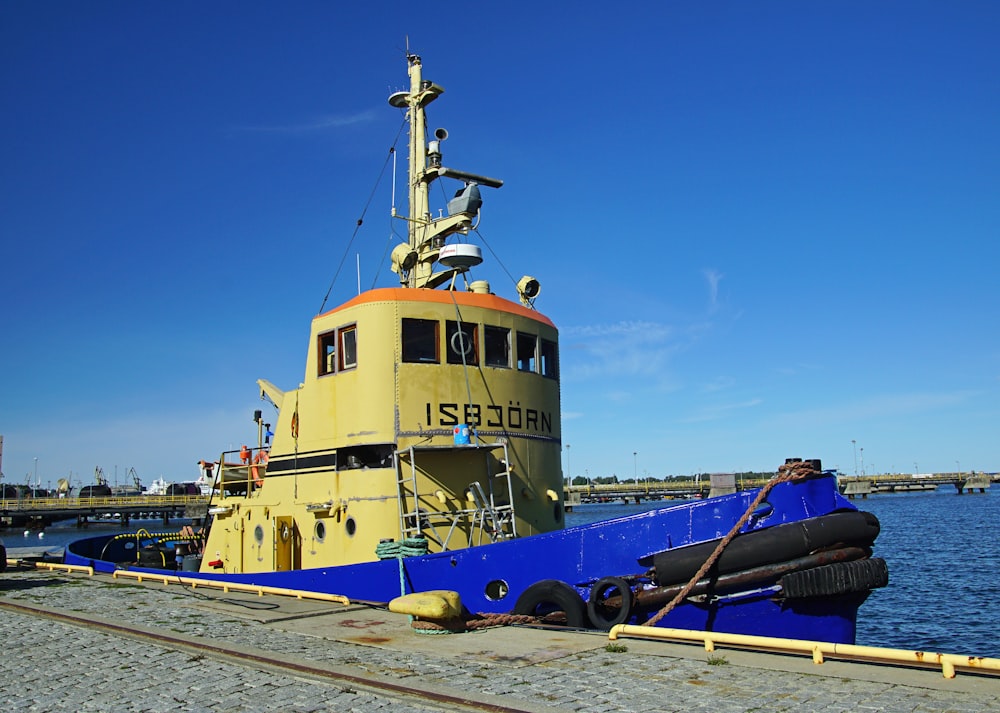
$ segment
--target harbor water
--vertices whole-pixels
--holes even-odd
[[[993,657],[1000,657],[1000,631],[993,612],[1000,603],[1000,490],[996,486],[985,494],[969,493],[959,496],[952,486],[943,486],[936,491],[902,494],[877,494],[854,501],[859,508],[873,513],[881,520],[881,533],[875,545],[875,554],[889,562],[890,586],[874,591],[859,612],[857,643],[865,645]],[[41,540],[36,532],[2,531],[7,548],[61,548],[73,540],[106,532],[122,532],[115,523],[94,523],[83,531],[68,523],[47,528]],[[566,516],[567,525],[572,526],[635,513],[670,504],[661,502],[587,504],[578,506]],[[142,526],[152,532],[175,530],[189,521],[173,520],[165,529],[160,521],[134,522],[131,529]]]

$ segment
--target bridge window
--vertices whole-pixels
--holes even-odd
[[[340,369],[354,369],[357,365],[356,325],[353,325],[339,330],[341,351]]]
[[[558,368],[557,347],[556,343],[548,340],[541,339],[541,372],[543,376],[554,378],[558,378]]]
[[[321,335],[318,339],[319,354],[318,355],[318,374],[322,376],[336,371],[336,346],[337,342],[335,330]]]
[[[446,343],[447,363],[452,364],[463,364],[474,365],[478,364],[478,358],[477,325],[447,320],[446,325]]]
[[[537,339],[536,335],[526,333],[518,332],[516,345],[517,347],[517,368],[522,371],[536,371],[537,351]]]
[[[510,368],[510,330],[506,328],[488,325],[484,325],[485,366]]]
[[[404,318],[402,322],[402,361],[413,363],[439,363],[439,323],[435,320]]]
[[[318,337],[318,375],[322,376],[357,367],[356,324],[322,334]]]

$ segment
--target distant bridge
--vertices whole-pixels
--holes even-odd
[[[580,503],[610,502],[618,500],[637,502],[655,500],[686,499],[710,497],[713,485],[710,477],[696,480],[658,481],[645,481],[638,483],[625,483],[574,485],[565,486],[564,490],[567,504]],[[741,479],[737,477],[734,481],[735,490],[749,489],[763,487],[768,479]]]
[[[895,493],[934,490],[943,485],[953,485],[959,494],[976,491],[983,493],[989,488],[995,475],[982,472],[962,473],[955,472],[951,473],[917,474],[891,474],[852,476],[839,476],[838,481],[841,492],[849,497],[861,496],[866,498],[869,493]]]
[[[648,481],[633,483],[570,485],[564,488],[567,504],[624,501],[640,501],[702,498],[712,496],[713,482],[716,490],[715,494],[760,488],[768,482],[767,478],[743,478],[729,474],[712,474],[696,480]],[[871,493],[898,493],[937,489],[941,485],[953,485],[959,493],[979,491],[985,492],[997,475],[981,473],[898,474],[894,475],[838,476],[838,482],[841,493],[853,498],[857,495],[864,497]],[[721,485],[728,475],[730,485]]]
[[[0,500],[0,526],[13,527],[45,527],[56,521],[75,518],[79,527],[84,527],[91,521],[99,519],[110,519],[119,521],[123,527],[128,525],[131,519],[162,519],[165,526],[171,518],[204,518],[207,513],[208,496],[196,495],[179,495],[175,496],[141,496],[80,498],[76,497],[50,498],[9,498]]]

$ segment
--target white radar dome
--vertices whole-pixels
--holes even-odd
[[[449,244],[442,247],[439,252],[438,261],[445,266],[453,268],[467,268],[479,265],[482,261],[482,251],[478,246],[470,244]]]

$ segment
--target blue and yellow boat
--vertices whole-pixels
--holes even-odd
[[[257,443],[205,465],[216,485],[203,532],[188,540],[145,534],[81,539],[67,547],[66,563],[92,565],[98,570],[184,571],[200,578],[339,594],[358,601],[385,603],[403,594],[439,590],[456,591],[466,612],[550,616],[569,626],[605,628],[622,622],[853,643],[857,612],[872,588],[886,584],[885,562],[870,556],[879,524],[839,494],[835,478],[814,461],[789,461],[764,491],[741,492],[577,527],[564,527],[559,337],[555,324],[535,308],[540,282],[528,274],[518,281],[511,300],[495,294],[487,281],[470,279],[483,251],[467,239],[477,226],[484,191],[501,187],[503,181],[445,166],[441,148],[448,131],[427,132],[426,107],[445,91],[423,77],[420,57],[409,54],[409,89],[390,95],[389,104],[404,114],[409,127],[408,215],[393,215],[406,226],[407,240],[391,251],[390,269],[398,276],[399,287],[372,289],[312,319],[302,383],[289,390],[258,380],[261,395],[276,409],[273,418],[257,412]],[[454,181],[454,193],[441,211],[430,207],[431,184]]]

